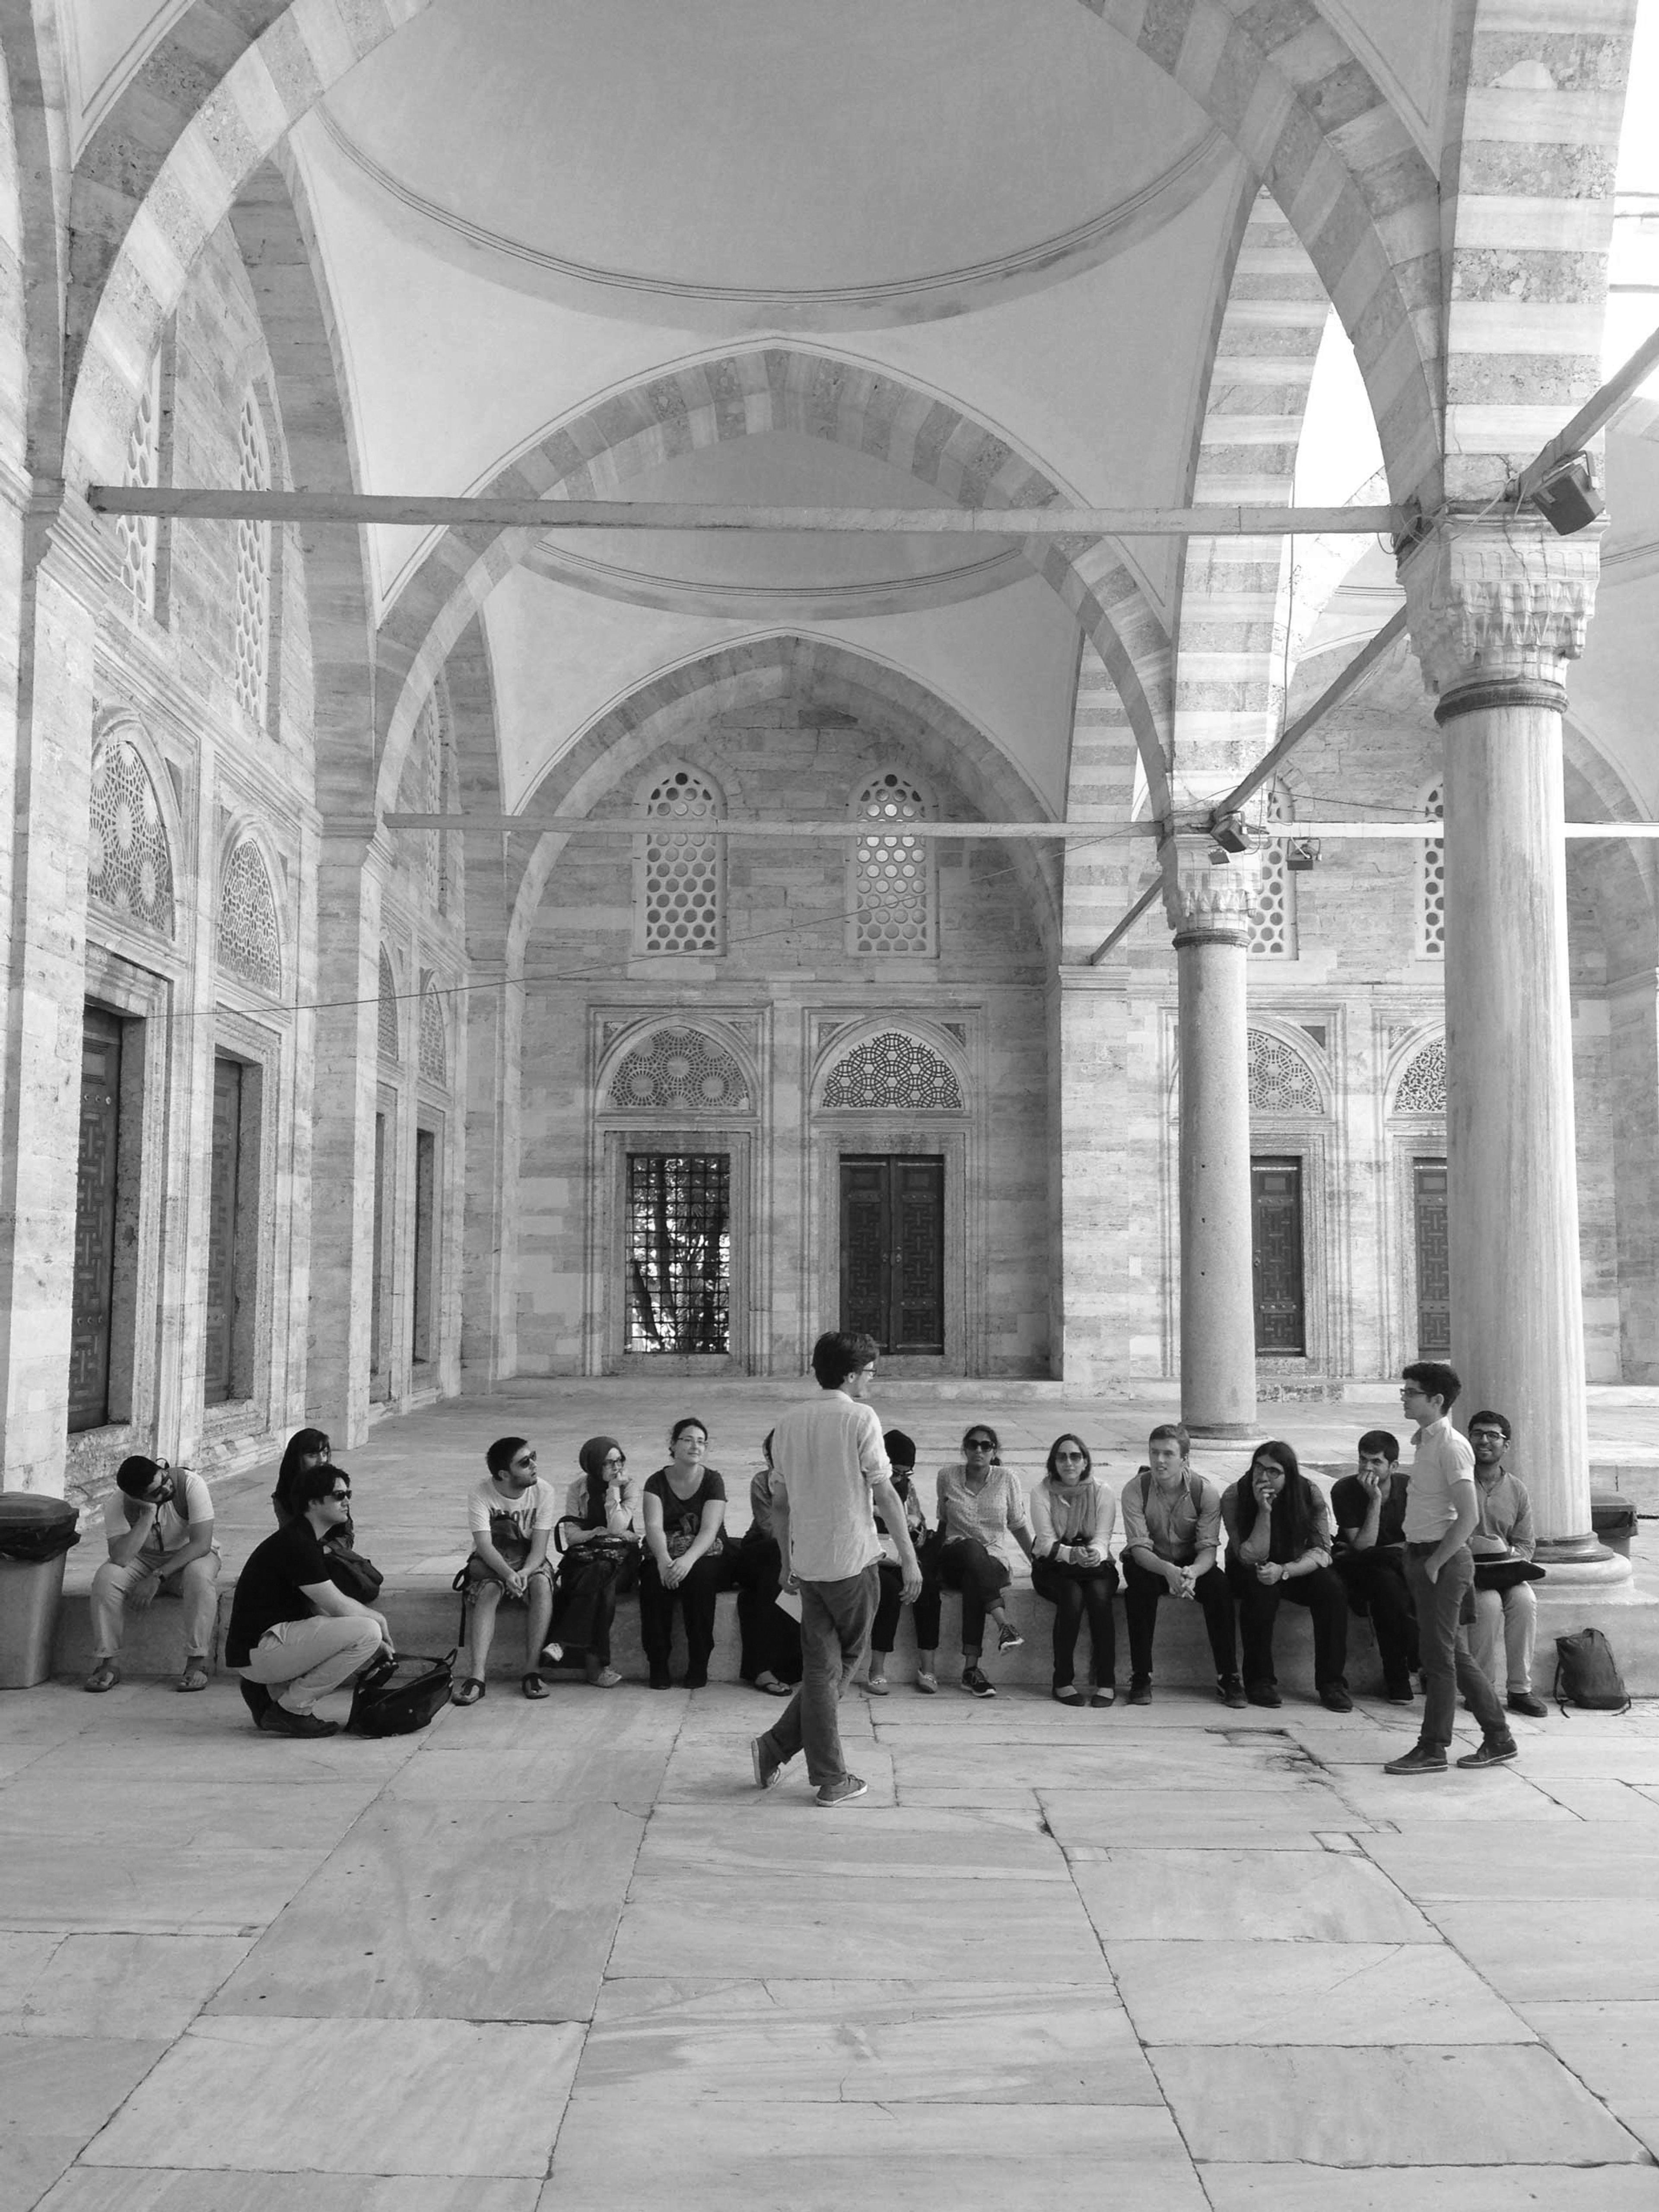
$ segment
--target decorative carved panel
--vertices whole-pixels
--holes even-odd
[[[1249,1091],[1251,1112],[1266,1115],[1317,1115],[1324,1112],[1318,1080],[1308,1061],[1290,1044],[1267,1033],[1252,1029],[1249,1033]]]
[[[96,747],[92,763],[88,888],[89,898],[171,939],[174,930],[173,878],[170,854],[155,790],[136,747],[118,733]]]
[[[612,1109],[705,1113],[747,1113],[752,1109],[748,1086],[740,1066],[732,1054],[702,1032],[690,1028],[666,1026],[657,1030],[624,1058],[611,1080],[607,1102]]]
[[[1426,1046],[1409,1064],[1397,1087],[1394,1103],[1395,1113],[1444,1115],[1447,1106],[1447,1069],[1445,1042],[1441,1038]]]
[[[897,1030],[887,1030],[856,1046],[836,1064],[824,1086],[822,1101],[825,1108],[883,1109],[892,1110],[961,1110],[963,1102],[957,1076],[935,1051],[915,1037]]]
[[[378,988],[378,1051],[380,1059],[395,1064],[400,1060],[400,1030],[399,1011],[394,972],[388,955],[383,947],[379,957]]]
[[[263,858],[254,842],[246,839],[236,847],[226,866],[221,896],[216,954],[221,966],[275,996],[282,988],[280,936],[276,904]]]
[[[447,1083],[447,1032],[441,998],[428,982],[423,986],[420,1004],[419,1068],[422,1078],[441,1085]]]

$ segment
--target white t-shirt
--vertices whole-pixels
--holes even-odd
[[[1472,1447],[1443,1415],[1419,1431],[1414,1438],[1415,1455],[1410,1471],[1403,1530],[1406,1541],[1437,1543],[1457,1521],[1457,1506],[1453,1495],[1454,1486],[1466,1480],[1473,1483],[1475,1463]]]
[[[880,1559],[881,1547],[874,1528],[872,1484],[891,1474],[875,1410],[837,1389],[821,1391],[814,1400],[791,1407],[776,1424],[772,1440],[774,1491],[787,1498],[791,1568],[802,1581],[825,1583],[851,1579]]]
[[[188,1522],[212,1522],[215,1516],[210,1492],[204,1478],[193,1471],[174,1472],[174,1495],[155,1515],[155,1527],[146,1538],[143,1549],[169,1553],[184,1548],[189,1540]],[[131,1500],[118,1489],[106,1499],[103,1512],[106,1539],[113,1541],[127,1539],[136,1524],[125,1510],[131,1503],[142,1516],[146,1510],[139,1501]]]
[[[489,1539],[492,1516],[504,1516],[512,1522],[518,1534],[527,1541],[535,1531],[552,1531],[557,1516],[556,1496],[550,1484],[539,1478],[524,1492],[514,1496],[499,1488],[492,1476],[478,1483],[468,1497],[468,1523],[471,1534]]]

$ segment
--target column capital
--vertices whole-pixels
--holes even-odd
[[[1599,574],[1601,526],[1560,538],[1535,514],[1513,512],[1478,517],[1443,516],[1428,538],[1401,560],[1398,574],[1407,598],[1411,637],[1429,692],[1443,696],[1478,685],[1529,684],[1560,686],[1566,661],[1582,655]]]
[[[1165,884],[1165,908],[1177,950],[1184,944],[1218,943],[1248,945],[1255,871],[1244,855],[1217,866],[1210,859],[1214,842],[1207,835],[1182,833],[1176,835],[1175,864]]]

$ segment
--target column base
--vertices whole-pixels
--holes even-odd
[[[1600,1545],[1592,1538],[1541,1540],[1536,1547],[1534,1562],[1547,1570],[1545,1580],[1531,1586],[1540,1601],[1551,1595],[1565,1598],[1573,1594],[1607,1593],[1632,1582],[1632,1561]]]
[[[1259,1423],[1211,1422],[1193,1418],[1183,1413],[1181,1421],[1194,1438],[1228,1441],[1244,1441],[1255,1437],[1258,1434]]]

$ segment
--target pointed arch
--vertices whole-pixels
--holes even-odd
[[[259,838],[245,829],[235,832],[225,849],[220,880],[216,937],[218,965],[271,996],[281,996],[283,970],[282,928],[269,860]]]
[[[183,849],[176,802],[163,763],[139,716],[122,706],[100,714],[94,723],[90,778],[87,883],[88,901],[170,941],[176,940],[179,895],[173,854]]]

